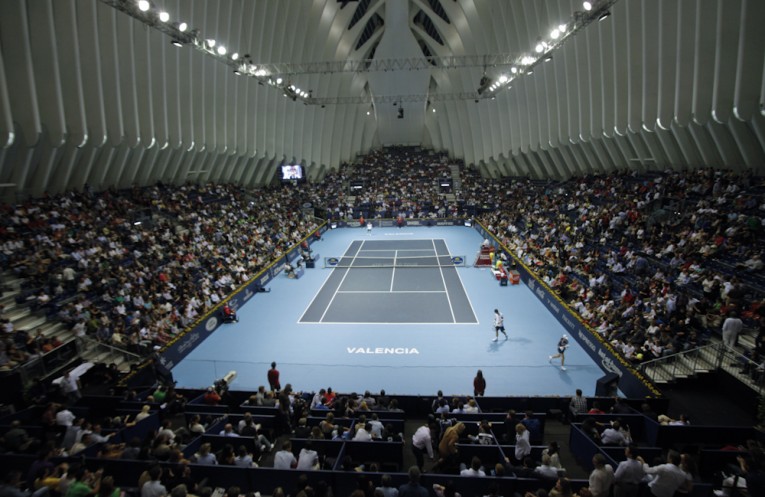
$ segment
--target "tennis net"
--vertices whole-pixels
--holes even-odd
[[[372,257],[364,256],[360,256],[324,257],[324,268],[429,268],[462,267],[466,266],[466,256],[443,255],[433,256]]]

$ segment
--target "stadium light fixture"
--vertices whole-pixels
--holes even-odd
[[[164,11],[161,11],[158,16],[160,21],[165,23],[169,21],[170,17],[168,12]]]
[[[140,11],[145,12],[149,10],[150,8],[150,2],[147,0],[139,0],[137,4]]]
[[[583,7],[585,11],[591,11],[592,9],[592,3],[589,1],[584,1],[583,3]]]

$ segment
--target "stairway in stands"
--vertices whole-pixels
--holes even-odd
[[[453,182],[453,192],[457,192],[461,191],[461,183],[460,170],[459,166],[455,165],[449,165]]]
[[[736,348],[729,348],[714,337],[711,342],[704,346],[657,359],[640,364],[637,368],[659,386],[674,383],[680,380],[690,378],[697,378],[709,372],[721,370],[726,371],[760,395],[765,393],[765,375],[757,373],[757,365]]]
[[[22,294],[22,289],[25,279],[9,271],[5,271],[0,274],[0,303],[3,307],[2,312],[3,317],[10,320],[15,330],[23,330],[33,337],[39,333],[44,337],[55,337],[64,344],[78,339],[72,330],[64,323],[58,320],[54,316],[48,317],[43,311],[33,310],[29,303],[17,300]],[[87,339],[77,342],[78,358],[85,362],[115,363],[120,370],[128,371],[132,363],[138,362],[140,358],[133,354],[100,344],[94,340]],[[59,365],[61,371],[69,364],[64,363]],[[25,364],[30,365],[35,359],[31,359]],[[56,371],[45,371],[46,375]],[[55,349],[48,354],[56,354]]]

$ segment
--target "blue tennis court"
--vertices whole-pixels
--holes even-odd
[[[479,368],[487,379],[487,395],[570,395],[577,387],[592,395],[602,371],[574,340],[566,355],[566,372],[548,361],[564,329],[526,285],[500,287],[488,269],[471,267],[483,238],[471,227],[431,227],[376,228],[371,236],[361,228],[342,228],[328,231],[313,247],[318,264],[297,280],[280,273],[268,286],[271,293],[258,293],[239,312],[240,323],[223,325],[172,370],[180,387],[206,387],[229,371],[238,372],[232,388],[236,390],[252,390],[265,383],[270,361],[276,361],[284,384],[291,383],[296,390],[315,390],[328,387],[345,392],[385,389],[389,394],[433,394],[440,389],[449,394],[472,392],[472,379]],[[495,342],[492,320],[495,307],[503,311],[509,339]],[[448,263],[452,256],[466,256],[468,267]],[[325,257],[338,259],[334,267],[322,268]]]
[[[333,258],[332,273],[300,319],[300,323],[358,323],[404,323],[435,324],[478,323],[477,319],[444,239],[419,239],[415,240],[357,240],[352,242],[341,258]]]

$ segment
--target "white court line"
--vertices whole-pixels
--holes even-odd
[[[393,267],[392,272],[390,286],[389,293],[393,293],[394,282],[395,276],[395,272],[396,268],[395,268],[397,256],[398,256],[398,250],[395,250],[394,253]]]
[[[448,293],[444,290],[440,291],[430,291],[408,290],[393,291],[373,290],[357,290],[353,291],[337,291],[338,294],[354,294],[373,293],[377,294],[379,293],[386,294],[411,293],[415,294],[424,293]]]
[[[469,292],[465,288],[461,278],[458,270],[457,272],[458,279],[471,308],[473,315],[476,320],[476,324],[480,324],[480,320],[478,317],[474,307],[470,298]],[[445,239],[441,239],[447,249],[447,253],[452,254],[448,247],[447,241]],[[460,268],[455,267],[456,270]],[[468,266],[463,266],[466,267]]]
[[[456,317],[455,317],[449,294],[447,290],[447,287],[443,273],[443,270],[439,262],[439,272],[441,275],[442,280],[444,289],[447,297],[447,301],[448,301],[453,322],[457,323],[456,322]],[[432,239],[433,249],[436,255],[437,262],[439,256],[438,251],[435,244],[435,239]]]
[[[350,272],[350,268],[346,268],[346,271],[330,301],[321,316],[319,322],[321,322],[328,311],[330,309],[331,305],[335,298],[345,279]],[[361,245],[357,251],[354,255],[350,265],[352,266],[355,259],[358,253],[361,249],[363,247],[364,241],[361,241]]]
[[[394,252],[398,251],[402,252],[409,251],[427,251],[430,249],[426,249],[422,248],[424,249],[366,249],[362,251],[365,252],[387,252],[394,251]]]
[[[386,326],[393,325],[412,325],[423,326],[427,325],[448,326],[471,326],[475,324],[474,322],[397,322],[328,322],[306,321],[297,324],[306,325],[351,325],[356,326],[365,325],[382,325]],[[543,366],[550,367],[546,362]]]
[[[320,286],[318,291],[316,291],[311,301],[304,311],[300,318],[297,320],[299,324],[307,312],[312,306],[314,302],[318,297],[322,290],[326,284],[328,279],[334,274],[333,271],[330,271]],[[341,269],[343,268],[338,268]]]

